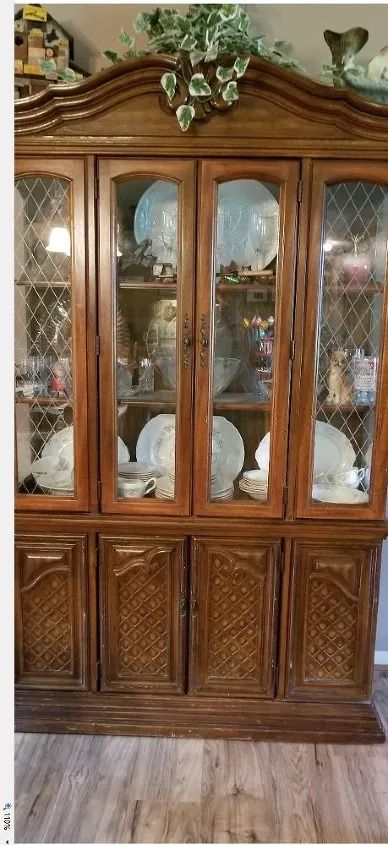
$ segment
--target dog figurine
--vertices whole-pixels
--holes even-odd
[[[328,388],[329,392],[326,401],[331,404],[338,405],[346,404],[351,402],[351,386],[346,374],[347,362],[346,352],[340,349],[333,351],[331,358],[328,379]]]

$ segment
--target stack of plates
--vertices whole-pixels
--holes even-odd
[[[251,470],[243,473],[243,477],[239,482],[240,490],[247,493],[252,498],[259,501],[267,501],[268,495],[268,473],[264,470]]]
[[[170,474],[157,479],[156,483],[155,494],[156,499],[166,499],[170,500],[174,499],[175,491],[175,486],[174,477],[173,479]]]
[[[232,481],[221,476],[217,476],[214,474],[212,474],[211,479],[211,500],[231,500],[234,495],[234,486]]]
[[[118,464],[118,475],[128,479],[147,481],[152,478],[160,476],[161,474],[160,468],[154,465],[141,462],[127,462]]]

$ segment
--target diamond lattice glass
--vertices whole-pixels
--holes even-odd
[[[321,281],[318,335],[316,418],[320,423],[315,430],[315,446],[312,500],[355,505],[368,501],[372,473],[375,412],[381,337],[381,320],[386,269],[388,222],[388,188],[373,183],[348,181],[331,185],[326,190],[321,262]]]
[[[70,197],[69,182],[55,177],[30,176],[17,179],[15,190],[15,379],[17,463],[17,492],[24,494],[54,494],[68,497],[74,495],[74,483],[72,360],[70,223]]]

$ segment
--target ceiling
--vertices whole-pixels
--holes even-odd
[[[299,59],[311,75],[318,76],[322,62],[330,62],[330,54],[322,33],[326,28],[341,32],[353,26],[362,26],[369,30],[370,35],[368,43],[359,54],[360,62],[368,62],[388,41],[386,4],[350,4],[245,4],[255,31],[290,42],[293,46],[292,55]],[[150,9],[150,5],[121,4],[115,3],[68,4],[54,3],[45,5],[50,14],[75,37],[75,62],[92,73],[110,64],[101,53],[106,49],[121,49],[116,39],[122,25],[132,33],[132,23],[138,13]],[[161,7],[187,9],[188,5],[167,3]],[[145,44],[140,35],[136,37],[139,48]],[[15,10],[22,8],[22,4],[15,4]]]

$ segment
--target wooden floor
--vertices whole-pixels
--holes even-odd
[[[19,734],[16,740],[15,796],[16,800],[16,842],[45,843],[213,842],[384,843],[388,842],[388,746],[357,746],[260,743],[230,741]],[[388,730],[388,670],[376,677],[376,700]]]

